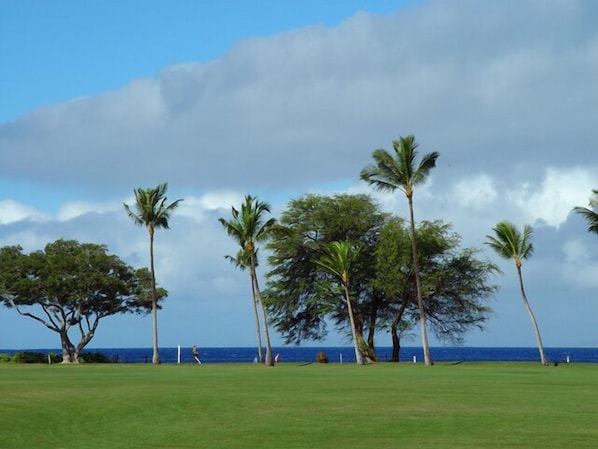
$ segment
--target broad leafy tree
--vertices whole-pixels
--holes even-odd
[[[44,250],[25,254],[19,246],[0,247],[0,296],[5,305],[16,310],[21,315],[33,319],[59,335],[64,363],[76,363],[81,352],[96,334],[99,323],[102,319],[112,315],[132,312],[147,313],[152,305],[149,300],[150,276],[147,269],[135,270],[120,260],[117,256],[108,254],[105,246],[88,243],[80,243],[74,240],[60,240],[46,245]],[[158,299],[166,296],[166,291],[158,288]],[[73,338],[79,336],[78,342]]]
[[[380,298],[372,292],[371,281],[374,277],[375,269],[373,257],[379,230],[387,216],[380,211],[376,203],[368,195],[337,195],[332,197],[316,195],[306,195],[290,202],[280,219],[282,232],[276,229],[266,247],[270,250],[269,264],[271,268],[267,275],[267,288],[263,293],[272,321],[287,343],[299,343],[306,340],[318,341],[326,337],[330,325],[334,326],[349,337],[349,317],[347,307],[338,300],[339,291],[336,279],[312,262],[319,258],[332,241],[347,241],[354,247],[361,248],[356,258],[352,261],[351,298],[355,332],[367,342],[367,348],[361,348],[368,358],[375,359],[374,334]],[[363,337],[367,331],[367,339]]]
[[[460,249],[460,236],[452,231],[450,225],[437,221],[432,222],[424,221],[417,228],[419,257],[422,274],[422,289],[426,314],[429,326],[439,340],[460,344],[465,333],[474,327],[482,328],[491,310],[487,303],[497,288],[489,282],[492,276],[498,272],[498,266],[479,258],[477,249],[471,248]],[[387,307],[381,311],[381,328],[388,328],[392,338],[392,361],[398,361],[402,335],[409,331],[418,322],[419,318],[415,288],[409,227],[402,218],[392,217],[381,230],[375,259],[376,269],[375,287],[383,292]]]
[[[240,246],[240,251],[236,259],[240,263],[239,267],[248,267],[251,279],[253,300],[261,309],[263,320],[263,329],[266,346],[265,364],[269,366],[274,365],[268,327],[268,321],[265,307],[262,300],[257,274],[258,258],[258,244],[268,239],[270,233],[277,221],[273,218],[266,219],[265,214],[270,213],[270,207],[268,203],[260,201],[248,194],[240,209],[231,208],[232,219],[227,220],[223,218],[218,219],[227,232]]]
[[[533,229],[530,225],[525,224],[522,232],[513,224],[507,221],[500,221],[493,229],[495,235],[488,235],[486,243],[501,257],[505,259],[512,259],[516,267],[519,283],[520,290],[525,307],[531,319],[539,351],[541,362],[544,365],[548,365],[548,361],[545,355],[544,348],[539,328],[534,314],[529,303],[524,287],[522,272],[522,261],[529,258],[533,253],[534,249],[531,240]]]
[[[403,191],[408,201],[410,221],[411,241],[414,269],[414,274],[418,304],[420,315],[420,323],[422,343],[424,353],[425,365],[433,365],[428,341],[426,323],[426,317],[423,299],[415,226],[413,203],[414,188],[425,182],[439,155],[437,152],[428,153],[418,162],[417,144],[413,135],[409,135],[393,142],[394,155],[383,149],[376,149],[372,155],[374,163],[364,168],[361,172],[361,179],[367,182],[379,191],[393,192],[397,189]]]
[[[156,281],[154,261],[154,238],[155,230],[160,228],[169,229],[169,221],[171,214],[183,199],[179,199],[169,204],[167,202],[166,192],[168,187],[167,183],[163,183],[154,188],[148,188],[146,189],[138,188],[134,190],[135,196],[135,203],[131,206],[124,204],[124,207],[128,215],[136,225],[146,227],[149,234],[149,245],[150,261],[152,304],[153,330],[153,352],[152,363],[157,364],[161,363],[158,347],[158,326],[157,321],[158,299],[156,287]]]
[[[366,346],[362,336],[356,332],[354,315],[351,301],[350,286],[351,273],[353,268],[354,261],[356,261],[359,249],[353,246],[347,241],[340,242],[334,241],[325,246],[322,255],[315,262],[324,268],[338,278],[343,289],[347,309],[350,323],[355,354],[357,364],[364,364],[365,362],[361,350]]]
[[[589,208],[583,207],[576,207],[572,210],[580,215],[587,221],[588,225],[588,231],[594,233],[598,234],[598,190],[593,190],[590,199],[589,204]]]

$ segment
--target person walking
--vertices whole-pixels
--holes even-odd
[[[198,364],[202,364],[201,359],[200,361],[197,345],[194,344],[192,347],[192,352],[193,358]]]

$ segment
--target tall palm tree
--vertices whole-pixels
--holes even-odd
[[[364,360],[360,348],[360,343],[358,341],[352,305],[350,295],[350,276],[351,266],[357,257],[359,251],[355,248],[347,241],[340,242],[334,241],[325,246],[324,253],[319,259],[314,261],[339,278],[344,291],[351,327],[356,360],[357,364],[363,364]],[[362,340],[361,344],[365,344]]]
[[[258,310],[257,298],[255,285],[251,277],[252,303],[256,328],[257,340],[258,361],[263,364],[262,342],[261,338],[260,325]],[[224,257],[228,260],[237,266],[236,267],[244,271],[250,267],[251,258],[248,251],[244,248],[240,249],[235,257],[228,255]],[[257,264],[257,257],[256,262]]]
[[[522,261],[530,257],[533,253],[534,249],[530,239],[534,229],[531,226],[526,224],[521,232],[511,223],[507,221],[501,221],[493,229],[494,235],[488,235],[486,243],[500,256],[506,259],[513,259],[516,267],[519,281],[520,290],[525,307],[531,319],[534,330],[542,364],[548,365],[538,325],[526,295],[523,282],[522,273]]]
[[[258,264],[257,253],[257,245],[268,238],[271,230],[276,223],[276,219],[272,218],[265,220],[264,213],[270,213],[270,206],[267,202],[262,202],[248,194],[239,211],[234,207],[231,208],[232,219],[228,220],[221,218],[219,220],[226,230],[229,236],[238,242],[242,251],[246,251],[249,258],[249,269],[252,285],[252,292],[254,295],[254,301],[259,305],[263,319],[263,325],[264,337],[266,341],[266,347],[265,364],[269,366],[274,366],[274,361],[272,355],[266,312],[261,296],[257,275],[256,268]]]
[[[589,226],[587,231],[598,234],[598,190],[592,190],[592,195],[590,198],[589,204],[590,208],[580,207],[575,207],[573,211],[581,215],[587,222]]]
[[[410,231],[416,290],[420,319],[421,334],[425,365],[433,365],[427,335],[426,316],[424,306],[416,236],[413,206],[413,196],[415,187],[425,182],[431,169],[435,167],[439,152],[428,153],[417,163],[417,144],[413,134],[393,141],[394,156],[383,149],[377,149],[373,153],[374,164],[369,165],[361,171],[361,179],[367,182],[379,191],[393,192],[398,189],[404,193],[408,201],[410,218]]]
[[[138,188],[134,190],[135,196],[135,204],[131,207],[125,203],[124,207],[128,215],[136,225],[143,226],[147,228],[149,235],[149,240],[151,283],[153,328],[153,353],[152,362],[157,365],[161,362],[158,350],[157,309],[158,296],[156,290],[156,286],[154,260],[154,236],[155,230],[160,228],[169,229],[169,221],[171,213],[183,199],[179,199],[169,204],[165,195],[168,185],[166,182],[155,187],[146,189]]]

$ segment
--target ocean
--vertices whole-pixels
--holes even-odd
[[[432,347],[431,352],[433,361],[452,363],[493,361],[498,362],[530,362],[539,361],[538,349],[533,347],[502,348],[498,347]],[[273,348],[273,356],[279,354],[281,362],[303,364],[315,362],[318,353],[323,352],[327,355],[330,363],[355,363],[355,357],[353,347],[307,347],[285,346]],[[202,363],[251,363],[256,361],[257,352],[255,348],[243,347],[231,347],[217,348],[199,348],[199,353]],[[151,363],[153,350],[149,348],[88,348],[84,352],[104,354],[112,363]],[[598,363],[598,348],[545,348],[546,355],[551,363]],[[191,347],[170,347],[159,348],[162,363],[193,363]],[[418,347],[402,347],[400,354],[401,362],[422,363],[424,359],[422,349]],[[4,350],[0,349],[0,353],[10,354],[21,351],[61,354],[61,349],[38,349]],[[376,352],[381,362],[390,360],[392,347],[379,347]]]

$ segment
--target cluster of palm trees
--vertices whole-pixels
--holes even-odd
[[[424,361],[426,365],[433,365],[428,339],[419,264],[413,202],[414,189],[425,182],[439,155],[437,152],[427,153],[418,161],[417,142],[412,134],[393,141],[394,154],[382,149],[375,150],[372,155],[375,162],[361,170],[361,178],[378,190],[392,192],[399,190],[405,194],[409,208],[412,250]],[[257,273],[258,261],[258,244],[266,239],[274,229],[285,232],[276,222],[274,218],[266,219],[265,214],[270,212],[270,205],[247,194],[240,209],[232,208],[232,219],[218,219],[228,234],[241,246],[236,256],[225,256],[241,270],[249,270],[254,314],[256,325],[259,361],[268,366],[273,366],[274,362],[268,329],[268,321],[260,290]],[[135,224],[147,227],[150,239],[150,261],[153,323],[153,363],[159,363],[157,324],[157,300],[153,251],[154,233],[157,228],[168,229],[170,214],[183,199],[176,200],[168,205],[166,195],[167,183],[148,189],[136,189],[134,209],[124,203],[126,211]],[[522,232],[513,224],[507,221],[500,221],[493,229],[495,235],[488,235],[486,244],[504,258],[514,260],[518,275],[520,290],[524,304],[532,322],[540,354],[541,363],[547,365],[548,361],[545,355],[539,328],[525,292],[522,274],[522,262],[533,254],[531,239],[533,228],[529,225],[525,225]],[[350,284],[352,265],[360,249],[345,241],[331,243],[320,258],[314,261],[337,277],[343,289],[351,326],[357,364],[365,362],[356,334],[350,292]],[[589,232],[598,233],[598,190],[593,190],[589,208],[575,207],[574,211],[586,219],[589,225]],[[266,349],[265,360],[262,353],[260,320],[263,327]]]

